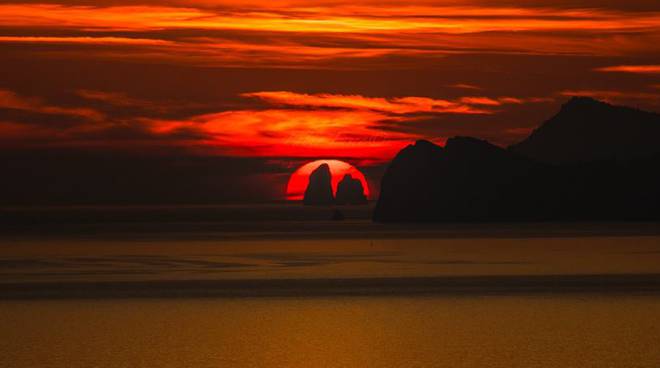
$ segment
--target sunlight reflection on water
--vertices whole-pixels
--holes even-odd
[[[0,365],[6,367],[224,367],[431,367],[653,367],[660,359],[657,343],[660,339],[660,298],[656,297],[506,297],[495,297],[333,298],[267,298],[211,299],[3,302],[0,306],[0,322],[3,327],[0,337]]]
[[[213,240],[185,239],[35,239],[5,240],[0,255],[0,367],[39,367],[71,368],[94,367],[423,367],[656,367],[660,359],[660,288],[660,243],[657,236],[550,237],[546,238],[328,239]],[[208,298],[193,298],[207,293],[207,287],[217,288]]]

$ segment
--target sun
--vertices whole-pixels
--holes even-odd
[[[370,193],[368,184],[364,174],[360,172],[357,168],[350,164],[339,160],[330,159],[328,160],[318,160],[304,164],[293,173],[290,178],[287,185],[286,198],[289,200],[302,200],[307,186],[310,174],[314,170],[320,165],[325,163],[329,166],[332,176],[331,181],[333,192],[335,195],[339,181],[347,174],[351,175],[355,179],[360,180],[364,189],[365,196],[369,198]]]

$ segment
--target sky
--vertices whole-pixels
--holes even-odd
[[[102,157],[112,177],[131,165],[135,183],[148,187],[133,164],[136,157],[164,167],[160,171],[207,178],[205,189],[222,186],[223,199],[283,199],[288,176],[298,167],[312,159],[342,159],[362,169],[376,194],[378,181],[387,162],[405,145],[422,138],[441,144],[454,135],[476,136],[502,146],[522,140],[573,95],[583,95],[653,111],[660,111],[660,3],[656,0],[532,0],[362,1],[164,0],[92,0],[20,1],[0,4],[0,149],[14,155],[2,161],[4,170],[15,174],[14,190],[32,179],[26,173],[43,170],[43,178],[76,181],[95,161],[84,157]],[[173,175],[162,175],[160,185],[169,186]],[[104,181],[100,172],[92,186]],[[208,170],[219,172],[211,181]],[[172,168],[176,160],[186,163]]]

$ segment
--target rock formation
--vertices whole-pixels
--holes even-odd
[[[390,164],[381,182],[381,193],[374,212],[374,220],[379,221],[473,221],[497,217],[501,218],[514,216],[517,209],[504,204],[509,200],[511,191],[517,190],[519,185],[513,182],[517,177],[529,175],[536,167],[528,160],[482,140],[466,137],[456,137],[448,140],[444,149],[427,141],[419,141],[401,151]]]
[[[309,177],[309,182],[304,195],[303,203],[306,205],[332,205],[334,202],[333,192],[331,182],[331,173],[328,164],[323,163],[313,171]]]
[[[642,150],[632,151],[630,143],[635,134],[627,133],[623,148],[603,145],[610,133],[600,135],[591,121],[599,118],[603,104],[609,110],[612,106],[591,100],[573,99],[561,110],[581,110],[582,119],[571,119],[573,131],[579,132],[581,143],[590,150],[579,149],[573,142],[574,136],[568,133],[564,136],[544,133],[548,125],[554,130],[557,122],[552,120],[534,133],[523,144],[504,149],[475,138],[459,137],[449,139],[444,148],[427,141],[419,141],[399,152],[386,170],[381,183],[381,192],[372,217],[379,222],[470,221],[500,221],[647,220],[660,219],[660,154]],[[653,116],[633,109],[619,110],[617,118],[622,131],[628,126],[645,126],[644,131],[649,132],[655,129],[650,121],[642,118]],[[660,134],[638,140],[655,143],[654,147],[660,147]],[[552,150],[547,150],[546,140],[553,140]],[[585,104],[592,107],[571,107],[570,104]],[[589,126],[590,134],[586,134],[581,122]],[[644,121],[631,123],[636,117]],[[593,119],[587,111],[595,111]],[[545,148],[537,150],[535,143]],[[618,159],[605,160],[605,156]],[[617,130],[611,127],[604,130]]]
[[[616,159],[633,159],[660,152],[660,114],[638,110],[633,108],[612,105],[586,97],[574,97],[562,106],[561,110],[532,133],[527,139],[511,146],[510,150],[542,162],[559,164]]]
[[[364,193],[364,189],[360,180],[353,178],[350,174],[346,174],[343,178],[338,184],[336,195],[335,203],[341,205],[347,204],[354,205],[365,204],[367,203],[367,199]]]

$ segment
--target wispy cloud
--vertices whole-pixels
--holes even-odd
[[[625,73],[648,74],[660,74],[660,65],[619,65],[617,66],[613,66],[603,67],[595,69],[596,71],[603,72],[618,72]]]
[[[248,6],[242,3],[228,2],[217,4],[191,2],[158,6],[146,5],[87,6],[64,4],[26,4],[16,3],[0,5],[0,25],[12,31],[10,35],[0,37],[0,44],[70,44],[78,48],[49,52],[39,50],[44,56],[109,58],[129,60],[152,60],[200,65],[231,66],[259,65],[269,67],[286,67],[305,62],[307,67],[371,68],[376,60],[384,59],[391,68],[395,57],[400,60],[436,58],[459,53],[579,55],[610,55],[647,54],[660,51],[660,12],[636,12],[596,8],[576,9],[545,7],[516,7],[475,5],[455,6],[425,4],[417,5],[394,1],[386,6],[370,2],[359,5],[342,2],[323,3],[315,6],[299,3],[289,6],[261,1]],[[362,62],[338,64],[338,60],[357,60]],[[473,87],[461,84],[458,88]]]
[[[400,126],[436,115],[455,114],[494,114],[498,112],[492,108],[498,108],[507,103],[530,103],[530,99],[474,97],[467,97],[451,100],[414,96],[385,98],[359,95],[324,94],[309,94],[286,91],[261,91],[241,94],[245,98],[256,98],[266,103],[265,109],[233,110],[196,116],[181,120],[142,119],[143,123],[155,134],[169,134],[181,129],[195,130],[206,137],[204,144],[210,147],[219,147],[232,154],[266,156],[346,156],[386,160],[410,141],[422,137],[399,129],[390,129],[393,125]]]
[[[12,91],[4,89],[0,89],[0,108],[27,111],[35,113],[57,115],[67,115],[98,121],[104,119],[104,115],[97,111],[89,108],[75,107],[64,107],[47,104],[40,100],[41,99],[22,96]]]
[[[243,97],[255,97],[273,104],[296,106],[342,108],[361,110],[372,110],[395,114],[426,113],[482,114],[488,114],[493,112],[473,107],[474,103],[436,99],[412,96],[391,98],[369,97],[358,95],[318,94],[307,94],[284,91],[267,91],[263,92],[244,93]]]
[[[478,86],[470,84],[460,83],[456,84],[454,84],[447,86],[449,87],[458,89],[475,90],[482,90],[482,88]]]
[[[128,96],[124,93],[81,89],[81,90],[76,91],[76,94],[86,99],[91,100],[101,101],[112,105],[128,107],[147,107],[151,108],[158,105],[152,101],[134,98]]]
[[[291,110],[268,109],[264,110],[238,110],[195,116],[188,119],[174,121],[170,120],[144,119],[143,123],[156,134],[170,134],[182,129],[195,130],[207,137],[199,143],[226,153],[243,156],[332,156],[386,158],[396,152],[400,147],[416,137],[412,134],[384,131],[379,129],[377,122],[390,118],[383,113],[371,111]]]
[[[173,43],[165,40],[141,38],[120,37],[88,36],[55,37],[53,36],[0,36],[0,43],[38,43],[61,44],[115,45],[158,46],[173,45]]]
[[[439,99],[415,96],[387,98],[356,95],[326,94],[308,94],[285,91],[266,91],[259,92],[245,93],[241,96],[258,98],[273,104],[297,106],[343,108],[354,109],[363,109],[386,112],[393,114],[427,113],[442,114],[491,114],[495,111],[482,108],[481,106],[500,106],[504,104],[519,104],[529,102],[544,102],[548,99],[534,98],[494,97],[472,96],[462,97],[455,100]]]
[[[444,115],[493,115],[499,113],[504,105],[541,102],[545,99],[503,97],[467,96],[451,99],[443,99],[421,96],[381,97],[324,93],[312,94],[283,91],[261,91],[240,94],[242,98],[256,100],[239,108],[235,106],[227,110],[186,116],[179,110],[176,115],[185,117],[174,118],[167,114],[150,117],[149,111],[168,111],[169,101],[155,101],[131,97],[124,93],[81,89],[75,93],[85,99],[121,108],[138,108],[132,115],[117,117],[106,117],[92,109],[57,107],[39,100],[22,97],[10,91],[0,90],[0,107],[49,114],[64,114],[83,117],[87,120],[61,127],[4,122],[0,129],[15,139],[22,134],[28,139],[33,136],[46,141],[52,140],[55,144],[115,144],[143,146],[159,142],[241,156],[334,157],[342,156],[375,160],[387,160],[412,140],[423,138],[441,141],[446,137],[422,136],[412,130],[401,129],[408,124],[421,123]]]
[[[280,31],[284,32],[381,33],[385,31],[415,31],[431,34],[438,32],[456,34],[501,31],[575,30],[638,30],[650,27],[657,27],[658,14],[649,12],[632,19],[629,13],[592,9],[579,9],[470,6],[416,6],[408,4],[370,5],[363,6],[342,4],[314,6],[282,7],[272,3],[261,2],[260,6],[252,8],[233,6],[216,11],[211,8],[137,5],[133,6],[88,6],[57,4],[6,4],[1,6],[3,23],[9,26],[21,26],[27,23],[37,26],[51,26],[98,29],[145,30],[168,28],[182,28]]]

